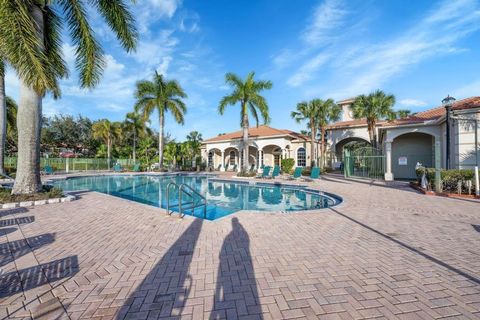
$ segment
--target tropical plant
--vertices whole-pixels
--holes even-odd
[[[319,122],[319,111],[317,103],[319,99],[315,99],[308,102],[305,101],[297,104],[296,109],[298,111],[291,111],[291,117],[296,120],[297,124],[303,121],[307,121],[307,127],[309,130],[311,141],[310,148],[311,166],[314,167],[315,165],[315,150],[317,130]]]
[[[248,162],[249,156],[248,152],[249,128],[249,111],[255,120],[258,127],[259,118],[258,113],[261,115],[265,124],[269,123],[270,119],[269,112],[269,108],[266,99],[259,92],[272,88],[272,81],[254,81],[255,72],[250,72],[244,81],[234,73],[227,73],[225,76],[226,84],[230,85],[233,89],[233,92],[223,97],[220,102],[218,109],[219,113],[223,115],[227,105],[233,105],[240,103],[241,112],[240,115],[240,121],[243,132],[243,142],[242,146],[243,152],[243,171],[247,171],[249,166]]]
[[[366,119],[368,128],[369,138],[372,146],[376,148],[378,144],[376,129],[376,124],[378,120],[387,118],[393,113],[392,108],[395,103],[395,98],[392,94],[387,94],[380,90],[378,90],[368,95],[359,95],[354,101],[352,105],[353,116],[357,119]]]
[[[394,113],[396,113],[397,118],[403,119],[408,117],[409,115],[410,117],[411,111],[407,109],[400,109],[402,110],[398,110]]]
[[[193,156],[195,159],[200,156],[201,144],[203,140],[202,134],[197,131],[191,131],[186,137],[192,150]]]
[[[132,135],[132,140],[133,144],[132,155],[133,162],[136,163],[136,144],[137,138],[145,137],[149,128],[145,125],[148,121],[142,116],[136,112],[127,113],[124,123],[124,129]]]
[[[7,131],[6,138],[7,136],[8,149],[13,150],[16,146],[17,134],[16,125],[17,113],[18,107],[14,99],[8,96],[6,96],[6,120],[7,128],[6,133]]]
[[[100,140],[106,144],[107,148],[107,153],[108,169],[110,169],[111,155],[112,145],[115,139],[119,138],[120,130],[118,123],[113,123],[106,119],[98,121],[94,123],[92,127],[93,133],[93,137]]]
[[[15,182],[12,190],[12,194],[28,194],[42,190],[40,175],[40,135],[42,115],[42,98],[47,93],[51,93],[57,99],[60,95],[59,79],[64,78],[68,75],[67,65],[62,56],[62,28],[66,27],[75,46],[76,67],[79,71],[81,87],[92,87],[98,84],[105,65],[102,48],[95,37],[88,20],[85,1],[71,1],[19,0],[13,1],[1,0],[0,5],[0,55],[16,72],[20,81],[20,102],[17,116],[18,136],[18,164]],[[123,0],[93,0],[88,2],[103,16],[125,50],[130,51],[135,48],[137,36],[133,17]]]
[[[5,82],[5,68],[4,64],[2,60],[0,60],[0,175],[5,175],[5,170],[4,163],[5,151],[7,132],[7,107],[6,103]]]
[[[334,122],[339,120],[341,112],[341,108],[335,103],[333,99],[322,100],[317,98],[314,103],[318,108],[318,124],[320,131],[321,151],[320,149],[321,158],[320,162],[322,169],[325,164],[326,155],[326,128],[329,123]]]
[[[153,78],[153,81],[144,80],[137,82],[136,87],[135,97],[137,100],[135,106],[135,111],[140,112],[145,119],[149,118],[156,109],[159,116],[159,167],[163,168],[164,148],[164,138],[165,116],[169,110],[176,122],[183,125],[184,121],[184,116],[187,110],[186,106],[182,99],[188,97],[178,82],[174,80],[167,80],[162,75],[155,71]]]

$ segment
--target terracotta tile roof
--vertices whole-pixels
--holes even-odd
[[[445,109],[442,105],[422,112],[420,112],[405,118],[392,121],[380,121],[376,124],[379,126],[391,126],[411,124],[420,123],[424,122],[438,119],[445,115]],[[480,108],[480,97],[472,97],[457,101],[452,105],[452,110],[461,110],[473,108]],[[356,119],[354,120],[337,122],[329,125],[327,129],[333,129],[347,127],[351,127],[366,126],[367,124],[366,119]]]
[[[279,136],[290,135],[298,139],[308,140],[308,137],[296,132],[289,130],[276,129],[265,125],[263,125],[256,127],[249,127],[249,137],[260,137]],[[241,139],[243,135],[243,130],[237,131],[217,136],[203,141],[206,142],[211,142],[236,139]]]

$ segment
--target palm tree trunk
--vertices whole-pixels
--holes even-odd
[[[42,96],[31,87],[26,84],[20,78],[20,102],[17,115],[18,141],[18,150],[17,169],[14,186],[13,185],[12,194],[29,194],[41,191],[42,187],[40,173],[40,136],[42,117]],[[37,35],[40,39],[44,40],[44,27],[43,12],[38,6],[33,5],[31,14],[36,23],[37,29]]]
[[[374,146],[375,148],[375,141],[374,130],[374,126],[369,121],[368,126],[368,130],[370,142],[373,148]]]
[[[110,170],[111,154],[111,142],[110,135],[107,139],[107,157],[108,169]]]
[[[311,166],[312,168],[315,167],[315,147],[314,143],[315,137],[315,127],[312,125],[310,129],[311,131],[311,149],[310,153],[311,159]]]
[[[133,137],[133,163],[136,164],[136,133],[134,130]]]
[[[164,115],[161,111],[159,117],[159,163],[159,168],[161,169],[163,168],[164,154]]]
[[[325,127],[322,126],[321,129],[321,146],[320,144],[321,150],[320,149],[321,157],[321,163],[320,167],[323,168],[325,164],[325,155],[326,151],[325,144]]]
[[[6,105],[5,84],[3,71],[0,75],[0,174],[5,174],[4,166],[5,146],[7,131]]]
[[[244,109],[243,116],[242,124],[243,132],[243,165],[242,170],[246,172],[248,171],[248,160],[249,156],[248,151],[249,151],[248,140],[249,136],[248,132],[249,128],[248,114],[246,111],[244,106],[242,106],[243,111]]]

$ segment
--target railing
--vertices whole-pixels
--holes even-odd
[[[108,170],[113,168],[114,164],[118,162],[123,167],[133,167],[134,163],[132,159],[110,159],[110,164],[108,159],[100,158],[46,158],[42,157],[40,160],[40,166],[42,168],[48,165],[55,171],[60,172],[91,171],[95,171]],[[17,157],[5,157],[5,168],[10,171],[15,171],[17,164]]]
[[[197,191],[191,187],[183,183],[179,185],[174,182],[170,182],[166,187],[167,207],[167,214],[171,215],[173,212],[172,208],[177,207],[180,217],[182,217],[185,215],[184,210],[191,210],[195,211],[195,208],[203,206],[203,218],[206,218],[207,201],[206,198]],[[172,187],[178,190],[178,204],[171,204],[170,200],[170,191]],[[184,194],[190,197],[192,201],[186,202],[181,202]],[[203,201],[200,203],[195,203],[195,195],[199,197]],[[192,205],[188,207],[184,207],[187,205]]]

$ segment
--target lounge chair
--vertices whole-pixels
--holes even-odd
[[[225,167],[225,171],[228,171],[229,166],[228,162]]]
[[[53,174],[53,168],[49,165],[45,165],[47,166],[44,166],[42,173],[46,175],[50,175]]]
[[[271,167],[267,166],[266,165],[263,169],[262,173],[261,174],[256,177],[258,178],[268,178],[270,174],[270,171]]]
[[[223,165],[219,164],[216,170],[216,171],[220,171],[221,170],[221,166]]]
[[[294,172],[292,176],[287,176],[286,179],[291,180],[297,180],[301,178],[302,176],[303,167],[296,167]]]
[[[280,175],[280,167],[277,165],[275,165],[273,169],[272,174],[269,178],[272,178],[273,179]]]
[[[308,181],[313,181],[320,178],[320,168],[318,167],[313,167],[311,170],[310,177],[304,177],[303,180]]]
[[[137,172],[141,171],[140,170],[140,164],[137,163],[136,165],[135,163],[132,169],[132,171]]]
[[[237,164],[235,164],[232,169],[233,172],[236,172],[237,168]]]
[[[121,172],[122,170],[122,168],[120,164],[118,163],[116,164],[115,164],[113,168],[114,172]]]

